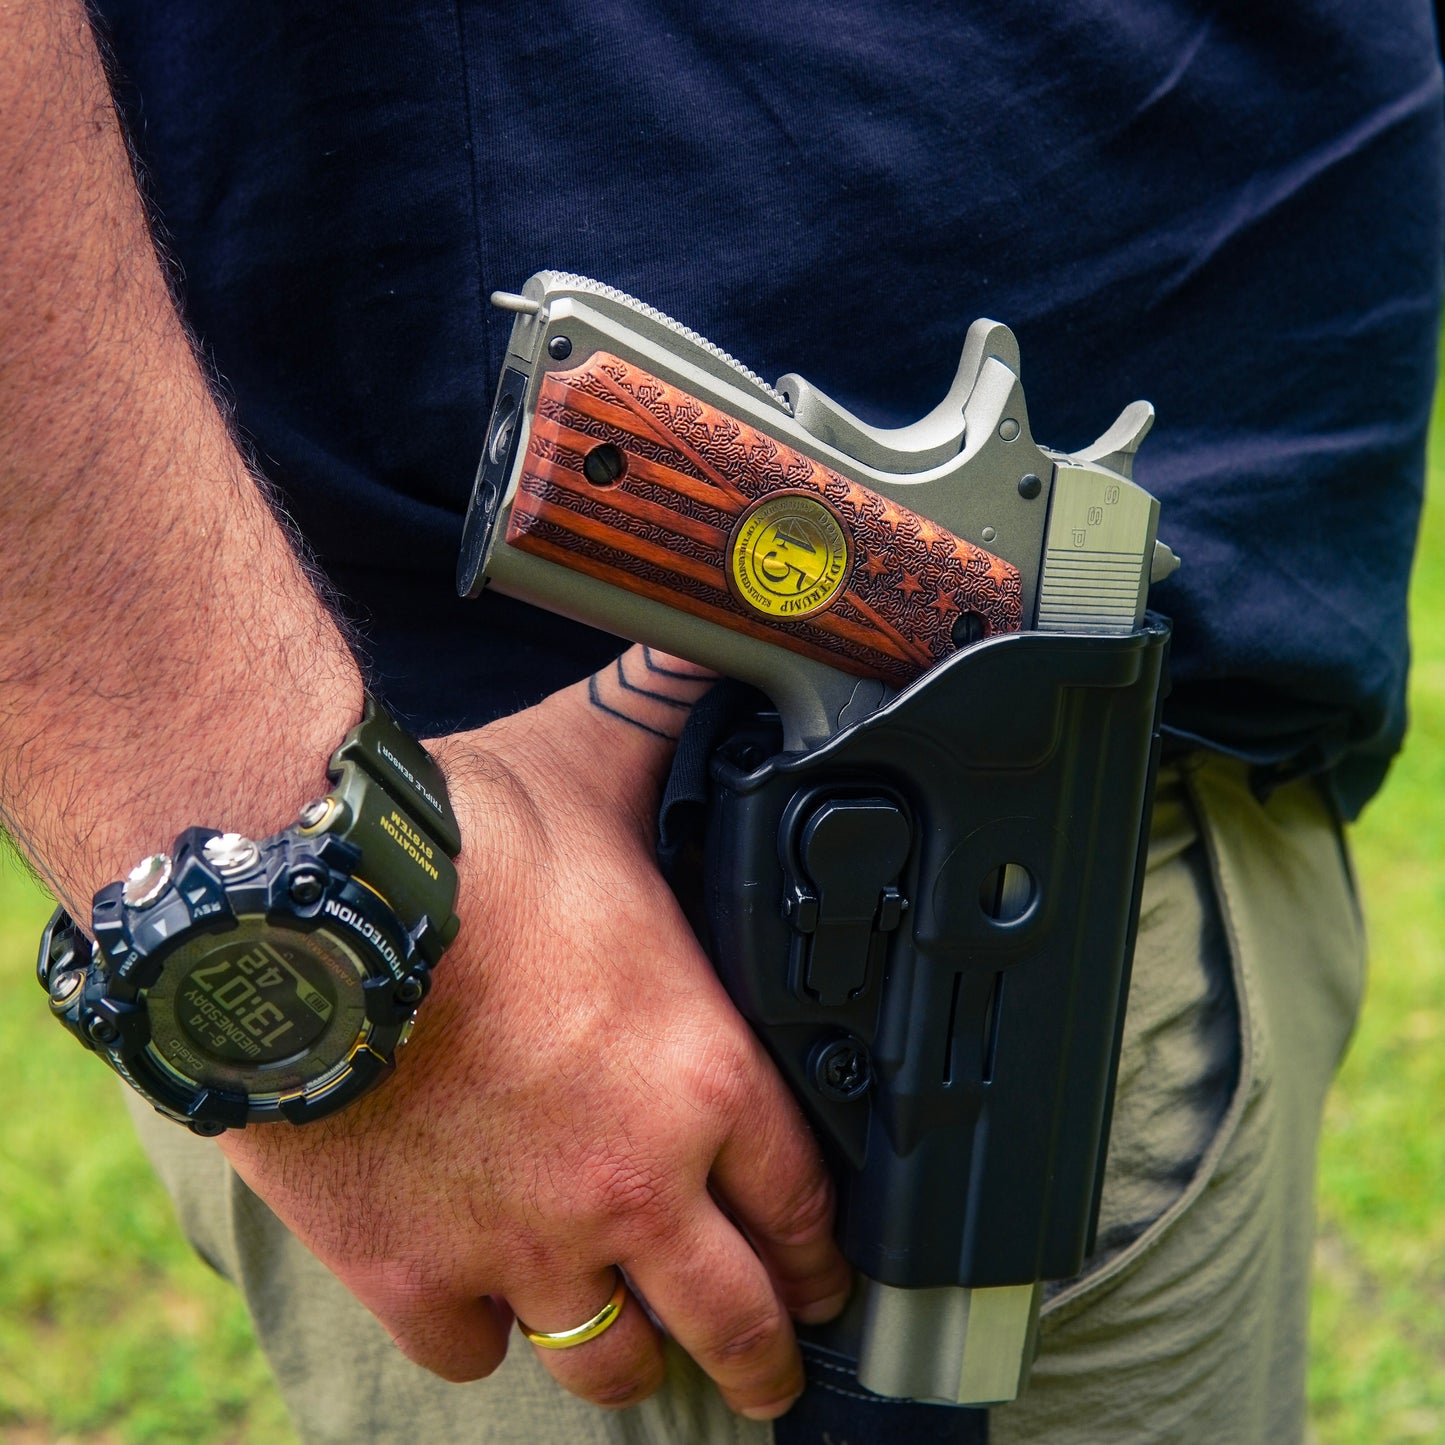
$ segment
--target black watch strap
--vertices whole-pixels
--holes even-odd
[[[439,954],[454,938],[459,924],[453,911],[457,884],[453,860],[461,849],[460,833],[442,771],[420,744],[401,729],[378,703],[368,695],[362,721],[351,730],[329,760],[328,774],[334,785],[330,795],[305,809],[298,831],[305,837],[329,832],[361,848],[362,857],[353,875],[383,898],[411,933],[426,919],[418,944],[426,955]]]

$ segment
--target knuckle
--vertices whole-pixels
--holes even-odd
[[[448,1383],[463,1384],[486,1377],[492,1373],[500,1361],[437,1355],[432,1349],[414,1351],[398,1339],[397,1344],[408,1358]]]
[[[694,1104],[705,1114],[731,1117],[742,1113],[755,1094],[755,1071],[752,1058],[744,1048],[732,1043],[721,1043],[712,1046],[691,1072],[690,1090]]]
[[[650,1215],[657,1211],[667,1192],[655,1170],[637,1161],[611,1156],[596,1161],[587,1172],[591,1206],[587,1212],[602,1220],[612,1221]]]
[[[708,1352],[723,1366],[744,1366],[768,1357],[787,1343],[788,1327],[784,1317],[777,1309],[772,1308],[765,1314],[760,1313],[743,1319]]]
[[[830,1229],[834,1208],[834,1191],[830,1180],[820,1171],[817,1175],[807,1178],[783,1196],[765,1223],[770,1235],[781,1244],[790,1245],[808,1242]]]
[[[652,1395],[661,1383],[663,1372],[660,1363],[643,1370],[618,1376],[600,1383],[588,1391],[586,1397],[594,1404],[605,1409],[620,1410],[636,1404]]]
[[[549,1279],[566,1269],[572,1262],[559,1259],[551,1240],[522,1230],[509,1238],[497,1261],[499,1278],[509,1283],[514,1280]]]
[[[389,1327],[389,1333],[395,1347],[413,1363],[451,1383],[464,1383],[488,1376],[497,1368],[506,1352],[505,1339],[498,1345],[484,1338],[461,1337],[453,1330],[439,1329],[416,1320],[411,1326]]]
[[[506,1353],[506,1337],[491,1311],[477,1306],[474,1296],[460,1287],[446,1267],[415,1259],[390,1259],[338,1273],[338,1278],[377,1319],[395,1346],[410,1361],[453,1384],[474,1380],[493,1373]]]
[[[351,1290],[376,1310],[406,1318],[425,1317],[445,1291],[445,1283],[434,1262],[413,1258],[383,1258],[359,1267],[337,1271],[338,1275]]]

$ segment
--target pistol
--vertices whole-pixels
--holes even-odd
[[[794,373],[771,385],[692,330],[616,289],[575,275],[545,271],[491,301],[515,317],[463,532],[457,587],[467,597],[487,588],[710,667],[759,689],[774,706],[738,722],[712,755],[700,936],[726,986],[808,1111],[838,1177],[840,1242],[863,1280],[844,1332],[862,1384],[883,1395],[972,1404],[1014,1399],[1028,1378],[1044,1281],[1074,1275],[1093,1244],[1158,754],[1169,624],[1146,610],[1149,588],[1179,565],[1158,534],[1159,504],[1131,475],[1154,409],[1133,402],[1090,448],[1064,454],[1033,439],[1013,333],[997,321],[974,322],[948,395],[923,419],[895,430],[871,426]]]

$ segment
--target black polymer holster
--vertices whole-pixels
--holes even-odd
[[[878,1393],[966,1404],[1013,1398],[1028,1378],[1042,1282],[1077,1274],[1093,1244],[1148,837],[1170,627],[1152,614],[1129,635],[1027,632],[996,637],[957,652],[874,713],[807,753],[782,753],[776,719],[759,711],[733,730],[712,757],[700,928],[721,978],[808,1113],[835,1170],[842,1251],[864,1279],[857,1342],[860,1381]]]

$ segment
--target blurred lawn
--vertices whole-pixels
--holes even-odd
[[[111,1078],[50,1021],[28,963],[50,906],[12,859],[0,857],[0,1048],[7,1094],[0,1116],[0,1439],[12,1445],[91,1440],[113,1445],[283,1445],[294,1438],[250,1337],[244,1311],[226,1286],[192,1258],[175,1233],[168,1204],[143,1163]],[[1416,656],[1410,744],[1353,837],[1371,929],[1372,974],[1364,1019],[1330,1103],[1323,1147],[1310,1392],[1320,1445],[1369,1445],[1445,1438],[1445,1133],[1435,1115],[1445,1097],[1445,536],[1445,391],[1436,406],[1429,506],[1412,600]]]
[[[30,961],[51,905],[9,855],[0,859],[0,1072],[6,1102],[0,1113],[0,1441],[16,1445],[82,1440],[131,1445],[207,1445],[211,1442],[281,1445],[295,1438],[251,1338],[246,1313],[231,1289],[191,1255],[176,1231],[170,1206],[140,1153],[113,1079],[50,1019]]]

